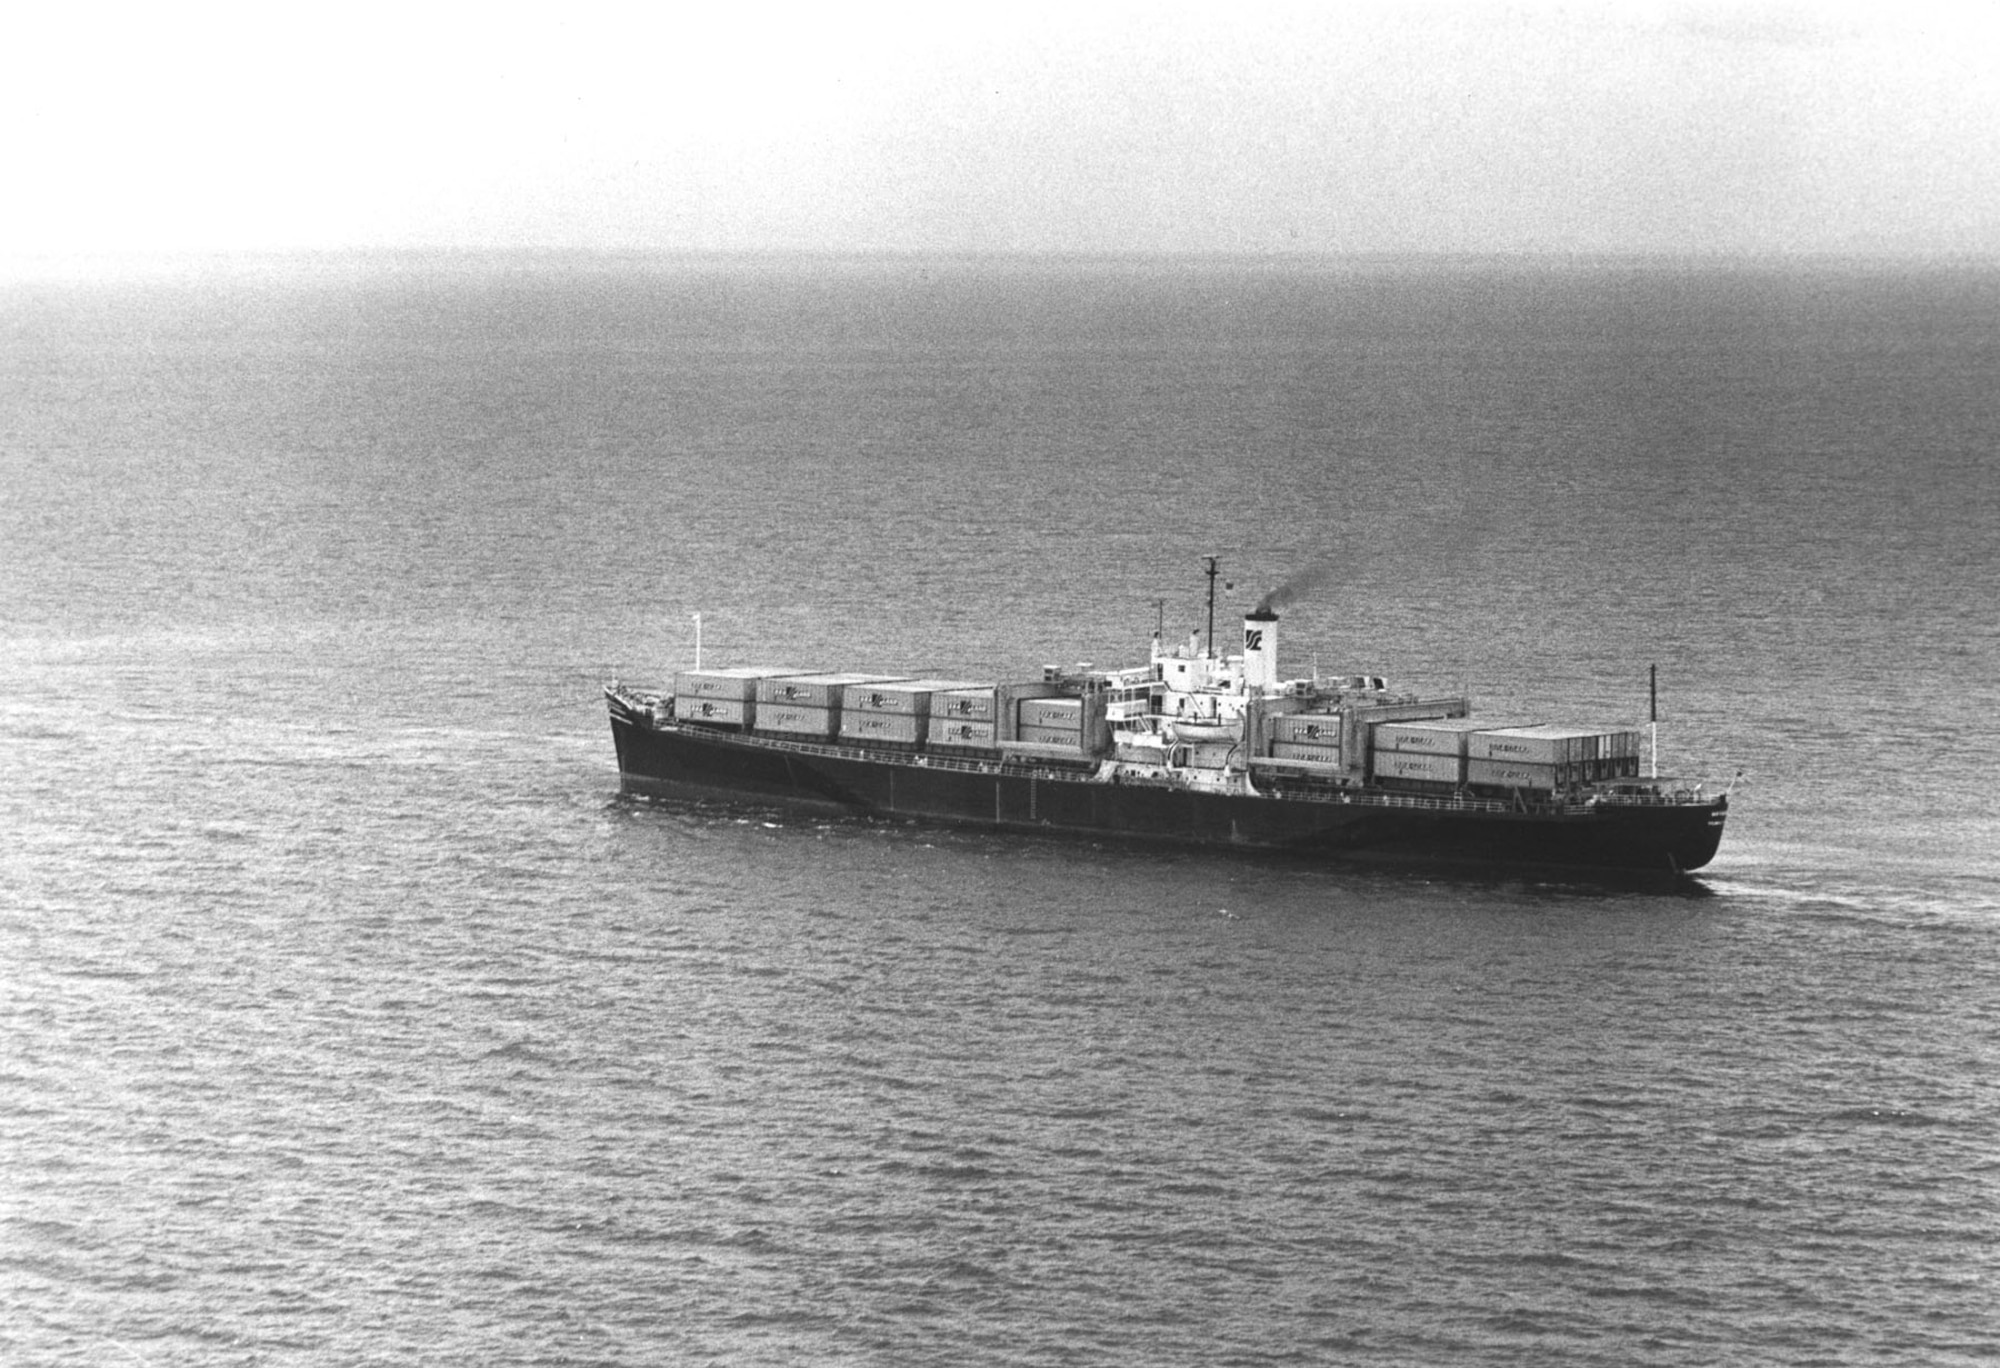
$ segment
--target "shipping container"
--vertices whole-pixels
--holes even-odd
[[[1457,754],[1437,754],[1421,752],[1384,751],[1377,749],[1373,760],[1374,775],[1379,780],[1415,780],[1454,785],[1462,782],[1464,761]]]
[[[677,697],[726,699],[743,702],[755,699],[759,680],[799,674],[795,668],[769,667],[740,667],[727,669],[681,671],[674,676],[674,692]]]
[[[833,736],[839,714],[837,709],[781,703],[760,703],[756,710],[755,727],[756,731],[828,740]]]
[[[1234,745],[1223,743],[1203,743],[1186,746],[1183,756],[1184,764],[1194,768],[1219,770],[1227,767],[1237,750]]]
[[[1470,759],[1523,762],[1530,764],[1571,764],[1583,761],[1601,733],[1600,729],[1544,724],[1533,726],[1482,729],[1468,737],[1467,754]]]
[[[920,679],[896,683],[857,684],[847,686],[843,693],[842,708],[926,716],[935,708],[938,694],[964,690],[977,690],[982,686],[965,681]]]
[[[905,715],[915,717],[927,716],[931,690],[917,683],[884,683],[848,685],[842,690],[842,711],[859,711]]]
[[[1029,741],[1025,733],[1030,729],[1061,729],[1075,732],[1081,729],[1083,714],[1083,700],[1076,698],[1038,698],[1022,700],[1018,706],[1019,727],[1023,734],[1019,739]]]
[[[1013,735],[1019,724],[1019,703],[1024,700],[1074,696],[1066,693],[1061,686],[1044,682],[1026,681],[996,684],[992,718],[996,722],[998,740],[1003,742],[1013,739]]]
[[[932,696],[930,705],[932,718],[947,717],[973,722],[993,723],[996,718],[995,705],[996,685],[978,685],[940,690]]]
[[[675,700],[675,715],[678,720],[715,725],[743,726],[751,721],[755,704],[748,700],[678,696]]]
[[[855,673],[825,673],[760,679],[757,684],[757,700],[761,703],[772,703],[837,710],[844,691],[848,685],[862,684],[907,682],[907,676],[874,675]]]
[[[927,743],[931,748],[947,747],[991,749],[997,741],[995,724],[991,721],[968,721],[953,717],[940,718],[934,715],[929,722]]]
[[[1513,760],[1469,759],[1466,766],[1466,782],[1471,786],[1548,791],[1584,779],[1584,767],[1580,764],[1540,764]]]
[[[924,739],[925,720],[917,715],[850,709],[842,709],[838,723],[839,736],[844,740],[915,745]]]
[[[1375,751],[1419,752],[1462,757],[1466,752],[1468,735],[1473,732],[1492,730],[1509,724],[1476,722],[1468,718],[1385,722],[1376,726],[1374,734]]]
[[[1338,714],[1324,713],[1291,713],[1269,717],[1270,734],[1274,743],[1304,743],[1338,748],[1341,730],[1341,719]]]
[[[1310,762],[1337,766],[1341,763],[1342,753],[1338,745],[1280,741],[1272,744],[1271,757],[1275,759]]]
[[[1383,723],[1465,718],[1470,712],[1469,699],[1456,697],[1362,706],[1350,704],[1342,713],[1342,742],[1350,772],[1359,770],[1369,750],[1368,743],[1374,731]]]
[[[1081,731],[1073,728],[1022,725],[1018,728],[1016,737],[1012,738],[1024,744],[1046,746],[1059,746],[1074,750],[1081,750]]]

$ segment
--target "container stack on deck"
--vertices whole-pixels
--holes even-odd
[[[1081,749],[1083,726],[1083,699],[1074,697],[1023,699],[1018,704],[1016,740],[1025,744]]]
[[[1474,722],[1466,698],[1347,703],[1336,711],[1277,711],[1300,704],[1273,694],[1246,703],[1241,742],[1204,736],[1171,746],[1171,731],[1149,747],[1127,742],[1118,759],[1160,764],[1172,748],[1176,764],[1215,769],[1245,760],[1300,781],[1349,786],[1370,783],[1409,793],[1555,793],[1577,785],[1638,775],[1642,744],[1638,730]],[[966,756],[1008,756],[1058,764],[1112,755],[1108,692],[1100,679],[1050,669],[1041,681],[995,684],[860,673],[806,673],[773,666],[682,671],[675,676],[672,710],[678,721],[781,738]],[[1125,711],[1144,711],[1150,701],[1138,693]]]
[[[754,727],[757,732],[806,740],[829,741],[839,734],[841,706],[846,689],[851,686],[907,682],[904,677],[846,673],[826,673],[763,678],[758,681]]]
[[[1268,752],[1271,759],[1323,765],[1335,768],[1340,766],[1343,753],[1341,742],[1342,722],[1338,714],[1305,712],[1276,715],[1266,719],[1271,736]]]
[[[940,690],[931,697],[927,745],[929,749],[962,752],[991,752],[997,741],[996,685],[985,684],[953,687]]]
[[[1463,717],[1384,722],[1373,728],[1373,776],[1386,787],[1422,791],[1457,788],[1465,783],[1468,737],[1493,725]]]
[[[911,750],[928,741],[941,695],[949,702],[963,692],[976,697],[983,687],[990,699],[991,687],[950,680],[918,680],[849,684],[844,689],[838,725],[841,740]],[[939,718],[943,727],[949,728],[949,715]]]
[[[995,691],[996,746],[1007,754],[1040,758],[1085,760],[1109,752],[1110,738],[1106,692],[1060,677],[1051,669],[1042,681],[1000,684]]]
[[[1475,792],[1554,791],[1577,784],[1637,773],[1640,734],[1633,731],[1543,724],[1509,725],[1456,718],[1386,722],[1373,727],[1372,776],[1386,787],[1425,791],[1466,788]]]
[[[680,720],[744,730],[753,726],[760,681],[775,677],[796,674],[797,670],[769,667],[740,667],[720,669],[680,671],[674,677],[674,714]]]
[[[1541,725],[1482,730],[1468,739],[1466,781],[1472,787],[1551,790],[1578,783],[1637,775],[1641,736],[1637,731]]]

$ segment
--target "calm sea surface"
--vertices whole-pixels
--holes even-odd
[[[0,1352],[6,1364],[1950,1364],[2000,1359],[2000,273],[1963,270],[888,262],[704,264],[473,258],[244,264],[185,278],[0,286]],[[1282,624],[1284,665],[1470,690],[1481,714],[1643,723],[1647,665],[1661,666],[1663,768],[1736,788],[1722,855],[1680,891],[1359,869],[621,801],[598,684],[656,682],[689,663],[699,610],[708,661],[1030,678],[1045,661],[1123,663],[1200,621],[1202,553],[1224,558],[1223,621],[1302,568],[1331,567]]]

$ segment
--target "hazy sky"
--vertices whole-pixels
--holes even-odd
[[[1917,252],[2000,256],[2000,7],[1893,4],[1417,5],[862,4],[307,4],[94,6],[86,1],[16,9],[0,93],[0,254],[366,246],[1133,251]]]

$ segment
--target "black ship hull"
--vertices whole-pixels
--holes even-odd
[[[1103,781],[1090,765],[968,759],[803,743],[633,716],[613,704],[612,725],[624,792],[649,797],[737,798],[812,810],[906,818],[995,830],[1056,831],[1181,845],[1268,849],[1306,856],[1684,873],[1707,865],[1720,845],[1727,797],[1663,803],[1514,804],[1421,798],[1375,789],[1285,797]]]

